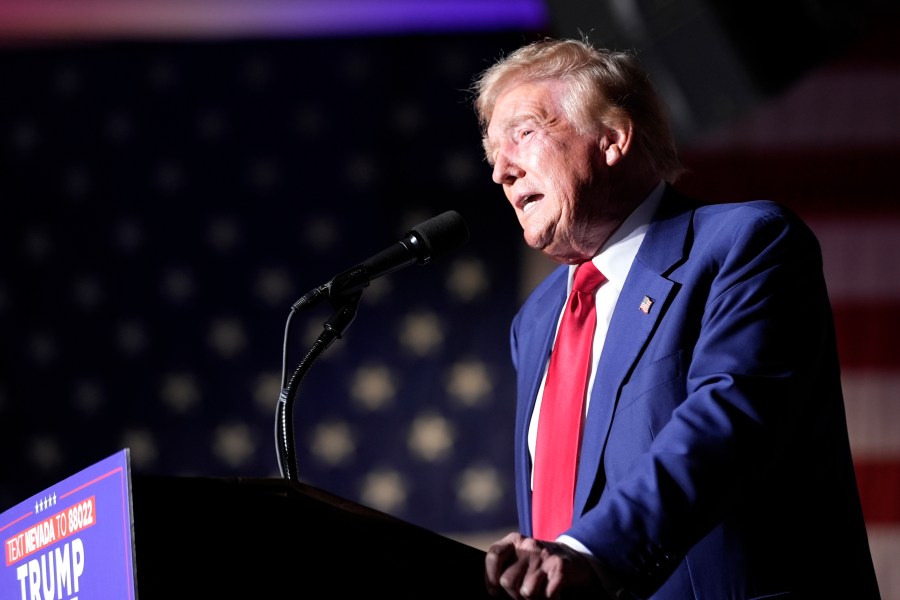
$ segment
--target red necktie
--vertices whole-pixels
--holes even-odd
[[[553,540],[571,525],[584,404],[591,363],[591,356],[596,318],[594,291],[607,279],[589,260],[576,269],[572,290],[561,321],[548,369],[540,412],[536,443],[533,479],[533,536],[538,539]]]

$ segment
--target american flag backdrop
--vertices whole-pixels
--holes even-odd
[[[274,426],[287,312],[302,294],[399,240],[410,227],[446,210],[457,210],[469,224],[471,239],[457,253],[377,279],[366,291],[353,323],[313,366],[299,388],[294,411],[301,479],[441,532],[512,523],[514,512],[510,483],[512,410],[507,327],[518,297],[516,262],[521,243],[512,215],[489,177],[466,87],[487,58],[522,37],[394,38],[231,43],[107,44],[7,52],[0,63],[2,128],[3,270],[0,283],[3,331],[3,504],[10,504],[83,465],[128,446],[136,473],[277,476]],[[294,369],[331,315],[330,306],[317,306],[295,316],[286,348],[289,371]]]
[[[821,243],[826,280],[835,315],[847,420],[856,471],[882,598],[900,599],[900,355],[895,341],[900,334],[900,208],[897,189],[897,166],[900,159],[900,66],[899,21],[891,20],[880,24],[872,33],[842,55],[803,76],[792,87],[738,121],[694,144],[685,156],[693,171],[681,184],[685,190],[702,198],[723,200],[767,197],[789,205],[809,223]],[[796,310],[803,310],[801,297]]]
[[[126,446],[137,474],[278,477],[274,424],[284,352],[291,370],[320,334],[331,307],[320,305],[295,315],[285,348],[287,312],[301,295],[400,239],[410,227],[446,210],[458,210],[470,226],[471,238],[457,253],[377,279],[365,290],[354,322],[311,368],[299,387],[295,411],[299,476],[317,487],[477,545],[516,526],[512,481],[513,380],[507,330],[518,303],[550,265],[523,247],[519,228],[482,157],[479,134],[466,90],[473,76],[501,54],[538,35],[541,19],[529,18],[507,28],[469,27],[479,31],[269,37],[147,39],[101,35],[0,48],[0,511]],[[883,598],[900,600],[900,358],[892,336],[900,332],[900,217],[895,192],[900,143],[900,58],[893,28],[805,77],[740,120],[686,145],[684,156],[692,171],[679,186],[704,199],[723,201],[767,196],[795,208],[819,234],[837,322],[851,440]]]

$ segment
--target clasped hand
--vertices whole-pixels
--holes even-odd
[[[587,556],[564,544],[539,540],[516,533],[510,533],[492,545],[486,553],[485,562],[486,585],[490,594],[496,596],[504,591],[513,599],[535,600],[586,597],[589,593],[592,598],[601,599],[609,598],[594,567]]]

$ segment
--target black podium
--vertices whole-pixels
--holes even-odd
[[[257,478],[193,478],[136,476],[131,479],[138,599],[143,600],[234,598],[354,598],[359,597],[423,599],[488,598],[483,579],[484,552],[431,531],[304,484],[281,479]]]

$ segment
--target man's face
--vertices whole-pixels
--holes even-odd
[[[581,262],[592,257],[609,234],[609,224],[603,222],[604,206],[608,204],[609,187],[608,182],[609,169],[604,153],[609,141],[601,134],[581,134],[565,116],[561,103],[565,85],[558,81],[513,83],[498,96],[488,127],[485,145],[488,160],[493,167],[493,180],[501,185],[518,218],[528,245],[563,263]]]

